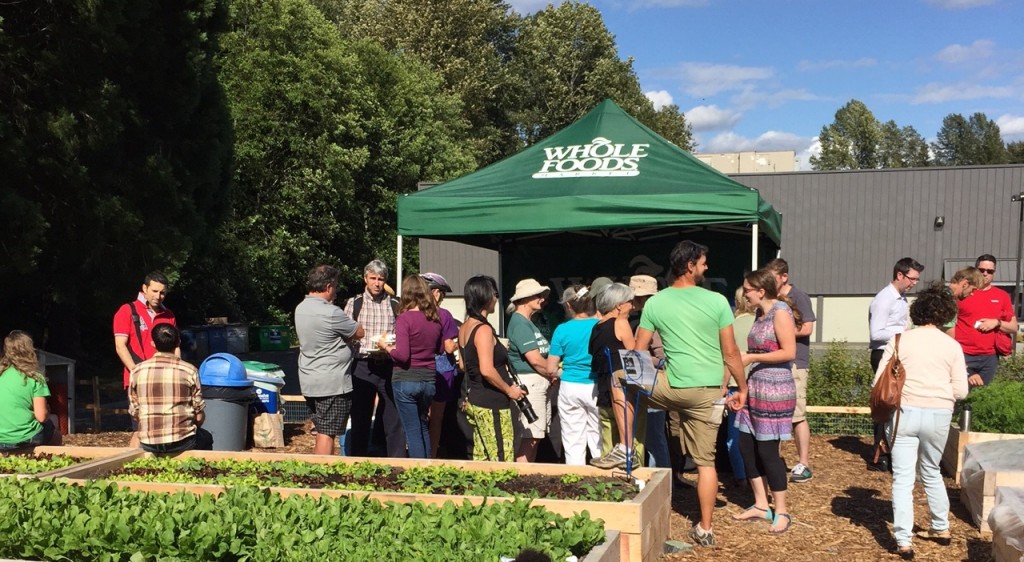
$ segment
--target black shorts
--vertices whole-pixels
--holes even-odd
[[[965,360],[969,376],[976,373],[980,375],[985,385],[990,384],[995,376],[998,366],[998,355],[971,355],[965,354]]]
[[[320,434],[336,437],[344,433],[350,417],[353,393],[321,397],[305,397],[316,431]]]

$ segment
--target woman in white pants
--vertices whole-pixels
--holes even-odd
[[[561,302],[570,320],[558,326],[553,334],[547,361],[547,371],[553,373],[558,372],[561,380],[557,403],[561,428],[561,437],[567,465],[586,465],[586,455],[588,447],[592,458],[598,458],[602,455],[597,393],[594,376],[591,370],[592,359],[589,350],[589,341],[592,329],[597,322],[594,305],[585,286],[577,284],[565,289]]]
[[[901,335],[896,353],[905,370],[906,376],[902,393],[900,418],[891,448],[893,528],[897,546],[896,552],[905,560],[913,559],[912,532],[914,524],[913,495],[916,468],[920,469],[920,478],[926,494],[931,520],[929,529],[918,533],[918,537],[948,545],[950,541],[948,514],[950,501],[938,467],[947,438],[955,400],[965,397],[968,391],[967,372],[964,355],[959,344],[943,332],[942,327],[956,317],[958,306],[953,296],[945,286],[937,283],[919,292],[910,309],[910,317],[916,327]],[[887,343],[875,379],[876,384],[897,347],[895,338]]]

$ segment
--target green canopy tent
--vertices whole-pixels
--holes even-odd
[[[549,237],[574,240],[638,242],[696,232],[718,231],[751,236],[751,268],[757,268],[759,239],[764,235],[778,246],[781,240],[781,216],[756,191],[718,172],[644,126],[608,99],[582,118],[561,131],[516,154],[466,176],[398,198],[398,261],[401,268],[402,236],[412,236],[455,241],[501,251],[510,244]]]

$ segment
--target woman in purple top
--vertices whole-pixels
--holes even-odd
[[[406,437],[409,456],[413,458],[428,458],[431,451],[427,417],[435,392],[435,358],[442,350],[442,329],[437,306],[423,279],[417,275],[410,275],[403,280],[398,316],[395,321],[395,341],[389,345],[387,334],[382,335],[376,344],[391,355],[395,365],[392,382],[395,403]]]
[[[451,289],[444,277],[436,273],[420,273],[438,307],[438,313],[442,329],[442,339],[443,351],[436,357],[435,392],[429,415],[429,428],[431,444],[431,458],[436,458],[441,436],[446,406],[458,398],[458,393],[455,387],[455,379],[457,374],[455,354],[459,327],[451,313],[440,306],[446,295]]]

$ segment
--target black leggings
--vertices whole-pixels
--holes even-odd
[[[765,441],[755,440],[752,434],[741,431],[739,435],[739,446],[748,479],[754,479],[764,475],[767,480],[769,489],[774,492],[787,490],[787,471],[786,466],[779,452],[780,440]]]

